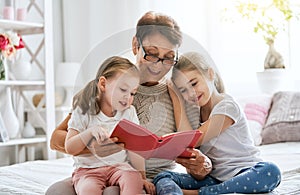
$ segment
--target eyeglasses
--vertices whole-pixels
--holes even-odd
[[[161,61],[163,65],[171,66],[175,65],[178,61],[178,51],[176,51],[176,57],[175,59],[165,58],[160,58],[154,55],[148,54],[146,53],[144,48],[140,39],[138,39],[139,44],[141,47],[144,54],[144,57],[143,58],[148,61],[154,63],[159,63],[157,62]]]

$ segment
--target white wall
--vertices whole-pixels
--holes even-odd
[[[64,60],[65,56],[64,55],[64,45],[63,28],[62,9],[62,1],[60,0],[53,0],[53,27],[54,31],[53,34],[54,46],[53,44],[54,50],[54,64],[56,65],[60,62]]]
[[[199,12],[202,13],[204,7],[203,5],[205,1],[190,0],[188,4],[182,0],[111,0],[110,1],[104,0],[77,0],[75,4],[73,0],[64,0],[63,2],[65,33],[65,61],[81,61],[89,51],[91,49],[97,44],[109,37],[121,31],[130,29],[135,27],[138,19],[147,11],[153,10],[165,13],[173,17],[178,22],[181,27],[183,32],[195,37],[200,41],[205,42],[206,38],[206,32],[202,28],[206,26],[206,18],[202,17],[197,17]],[[183,6],[185,10],[190,10],[189,12],[183,13]]]
[[[260,93],[256,78],[256,72],[262,70],[264,59],[268,49],[261,36],[255,34],[247,22],[243,21],[232,23],[222,21],[222,11],[228,4],[229,0],[224,1],[216,0],[207,1],[203,0],[96,0],[64,0],[63,3],[64,33],[63,37],[65,45],[64,50],[64,61],[70,61],[81,62],[89,52],[93,48],[98,44],[122,31],[134,28],[138,19],[147,11],[152,10],[165,13],[171,16],[177,21],[181,28],[183,33],[194,39],[204,47],[209,53],[215,62],[224,80],[228,92],[233,94],[244,95],[256,93]],[[300,70],[300,61],[297,52],[300,48],[299,27],[298,21],[291,25],[290,40],[290,46],[287,33],[280,34],[275,44],[276,49],[282,54],[285,60],[286,66],[294,68],[296,72]],[[129,41],[128,50],[131,47]]]

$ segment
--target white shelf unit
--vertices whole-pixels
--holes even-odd
[[[16,32],[17,32],[22,35],[31,34],[39,34],[44,32],[44,25],[41,23],[25,22],[21,21],[9,20],[0,19],[1,28],[4,29],[12,29]]]
[[[41,136],[37,136],[32,138],[27,138],[13,139],[6,142],[0,142],[0,146],[11,146],[20,145],[29,144],[42,143],[47,141],[46,136],[40,135]]]
[[[27,113],[26,109],[39,114],[39,120],[43,121],[42,129],[46,135],[37,136],[32,138],[21,138],[11,139],[6,142],[0,142],[0,147],[15,146],[15,155],[18,162],[20,149],[25,147],[31,153],[28,158],[30,160],[34,160],[32,156],[34,149],[33,147],[38,144],[44,143],[43,152],[44,159],[52,159],[56,158],[56,152],[50,149],[50,141],[51,135],[55,127],[55,106],[54,73],[53,50],[53,35],[52,12],[52,0],[39,0],[42,5],[39,5],[37,1],[27,0],[28,4],[27,11],[29,12],[34,9],[38,12],[43,19],[43,22],[30,22],[0,19],[0,29],[3,31],[7,30],[17,32],[23,37],[28,35],[33,36],[38,35],[42,35],[43,38],[38,48],[31,48],[25,43],[26,50],[31,58],[30,62],[35,62],[38,67],[43,71],[44,79],[36,81],[24,80],[15,80],[9,79],[4,81],[0,81],[0,86],[8,87],[20,94],[24,102],[22,111]],[[32,100],[25,96],[26,91],[42,91],[45,95],[42,102],[46,105],[46,107],[43,112],[44,117],[39,113],[42,105],[34,106]],[[43,57],[42,61],[36,58],[41,51]],[[20,121],[25,119],[23,117],[19,117]]]
[[[28,138],[12,139],[6,142],[0,142],[0,147],[14,147],[15,161],[17,163],[23,162],[20,160],[23,160],[22,155],[24,155],[26,151],[27,156],[26,159],[30,161],[36,160],[35,159],[35,148],[37,145],[42,143],[43,144],[47,142],[47,137],[42,135],[31,138]],[[47,152],[46,148],[43,148],[43,153],[47,153]]]

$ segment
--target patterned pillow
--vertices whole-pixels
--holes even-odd
[[[262,131],[262,144],[268,144],[280,142],[296,141],[300,141],[300,92],[286,92],[282,91],[274,94],[272,101],[271,107],[265,126]]]
[[[248,123],[253,140],[255,145],[260,145],[262,142],[261,132],[266,121],[266,120],[270,106],[271,101],[271,97],[268,102],[269,102],[269,104],[264,106],[257,103],[249,103],[245,105],[244,111],[248,120]]]

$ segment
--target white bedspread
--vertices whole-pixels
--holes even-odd
[[[72,166],[73,162],[72,158],[65,158],[61,159],[45,161],[41,160],[37,161],[31,161],[19,164],[15,164],[10,166],[0,167],[0,195],[8,195],[12,194],[25,195],[36,195],[45,194],[48,187],[52,184],[57,181],[71,176],[73,170]]]
[[[278,165],[282,173],[282,181],[278,188],[275,189],[271,194],[275,194],[296,195],[300,195],[300,142],[284,142],[286,143],[281,143],[259,146],[262,156],[265,161],[272,161]]]
[[[73,161],[71,157],[61,159],[46,161],[35,161],[12,165],[10,166],[0,167],[0,195],[9,195],[13,194],[24,195],[37,195],[44,194],[49,186],[55,182],[71,176],[73,169],[72,165]],[[282,171],[282,181],[279,187],[273,192],[268,194],[276,195],[281,194],[293,195],[300,194],[300,142],[291,142],[289,143],[282,143],[260,146],[262,156],[265,161],[271,161],[276,163]]]

